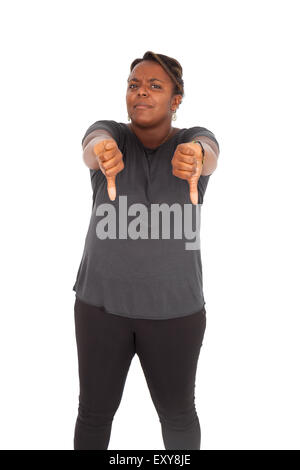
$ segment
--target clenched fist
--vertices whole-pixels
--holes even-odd
[[[106,177],[107,183],[107,187],[108,193],[110,200],[115,200],[116,196],[116,191],[115,178],[118,173],[124,169],[123,155],[119,149],[115,140],[113,139],[106,139],[99,142],[94,145],[93,150],[95,154],[101,170]]]
[[[194,205],[198,203],[198,191],[197,184],[202,171],[202,149],[200,145],[196,143],[188,142],[190,143],[183,143],[178,145],[171,161],[173,169],[173,175],[183,179],[187,180],[189,184],[190,196],[191,201]]]

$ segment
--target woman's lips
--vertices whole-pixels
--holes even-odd
[[[151,107],[150,106],[142,105],[138,105],[134,107],[136,108],[134,109],[150,109]]]

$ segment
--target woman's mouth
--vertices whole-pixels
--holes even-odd
[[[150,109],[151,107],[150,106],[142,105],[138,105],[134,107],[136,108],[134,109]]]

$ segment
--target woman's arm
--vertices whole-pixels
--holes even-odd
[[[93,148],[97,142],[108,139],[114,140],[110,133],[105,130],[99,129],[94,131],[87,135],[82,144],[83,152],[83,159],[88,168],[93,169],[98,169],[100,168],[95,154]]]

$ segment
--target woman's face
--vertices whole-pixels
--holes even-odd
[[[175,95],[172,99],[173,87],[173,82],[162,66],[155,62],[147,60],[141,62],[134,67],[129,76],[127,86],[126,101],[128,114],[133,122],[142,125],[149,125],[158,123],[166,120],[171,121],[172,115],[172,110],[175,111],[181,100],[181,95]],[[150,107],[142,108],[135,108],[138,103],[146,104]]]

